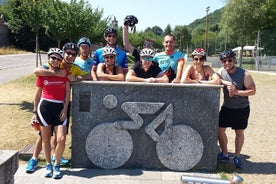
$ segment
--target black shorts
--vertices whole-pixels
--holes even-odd
[[[54,127],[60,125],[67,125],[68,121],[67,117],[64,121],[60,121],[60,113],[63,108],[63,103],[58,103],[50,101],[43,99],[40,100],[38,107],[38,119],[41,125],[42,126],[46,126],[51,125]]]
[[[219,127],[224,128],[230,127],[233,129],[246,129],[248,125],[248,120],[250,112],[250,108],[249,106],[244,108],[238,109],[230,109],[222,106],[219,115]]]

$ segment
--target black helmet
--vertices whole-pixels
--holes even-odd
[[[104,32],[104,36],[105,38],[108,34],[113,33],[117,36],[117,30],[111,27],[108,27]]]
[[[69,43],[65,43],[62,50],[64,51],[68,49],[74,50],[77,54],[79,49],[78,47],[75,43],[71,42],[67,42]]]
[[[127,25],[131,27],[134,27],[136,23],[137,24],[138,23],[138,19],[134,16],[133,15],[129,15],[125,17],[124,21],[124,25]]]
[[[221,53],[220,54],[220,60],[231,58],[236,56],[235,52],[234,52],[231,50],[225,50]]]

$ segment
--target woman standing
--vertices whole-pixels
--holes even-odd
[[[52,177],[56,179],[61,179],[62,175],[59,164],[60,164],[60,159],[64,151],[65,145],[66,136],[67,128],[67,113],[70,96],[70,84],[68,80],[67,76],[63,77],[51,76],[38,76],[36,82],[37,88],[34,101],[34,111],[35,115],[39,122],[41,126],[41,133],[43,144],[43,148],[47,165],[46,163],[45,177]],[[51,48],[47,54],[48,58],[49,70],[60,70],[60,65],[63,58],[63,51],[57,48]],[[53,130],[57,137],[57,144],[55,152],[56,159],[54,163],[54,167],[52,166],[50,157],[51,151],[51,146],[50,141]]]

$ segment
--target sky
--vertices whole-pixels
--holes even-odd
[[[136,31],[142,31],[149,27],[158,26],[164,30],[169,23],[172,29],[177,25],[187,25],[193,22],[194,20],[202,18],[206,16],[206,9],[209,5],[209,13],[211,13],[218,9],[222,8],[225,5],[223,0],[174,0],[170,1],[166,0],[86,0],[91,4],[92,8],[96,8],[103,9],[104,13],[104,17],[110,16],[113,18],[115,16],[118,21],[118,25],[122,27],[124,18],[128,15],[135,15],[138,19],[138,23],[136,26]]]

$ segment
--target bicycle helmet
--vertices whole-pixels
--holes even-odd
[[[58,54],[62,59],[63,57],[63,51],[58,48],[50,48],[47,54],[48,57],[53,54]]]
[[[116,52],[114,48],[109,47],[105,47],[104,49],[103,47],[103,53],[102,54],[103,56],[108,55],[116,55]]]
[[[221,60],[234,57],[236,56],[235,52],[234,52],[231,50],[225,50],[221,53],[220,54],[220,60]]]
[[[192,53],[192,57],[194,57],[196,55],[201,55],[205,60],[206,58],[206,53],[204,49],[200,48],[196,48]]]
[[[145,56],[149,56],[154,57],[155,53],[154,50],[153,50],[149,48],[145,48],[140,51],[140,55],[141,57]]]
[[[64,51],[68,49],[74,50],[77,54],[79,49],[78,47],[75,43],[69,42],[67,43],[65,43],[62,50]]]
[[[83,37],[79,39],[77,46],[80,47],[81,44],[86,44],[90,46],[91,46],[91,42],[90,42],[89,38]]]
[[[137,25],[138,21],[138,20],[135,16],[131,15],[127,15],[124,20],[124,25],[127,25],[131,27],[134,27],[136,23]]]
[[[117,30],[111,27],[107,28],[104,32],[104,37],[105,37],[109,34],[114,33],[117,37]]]

